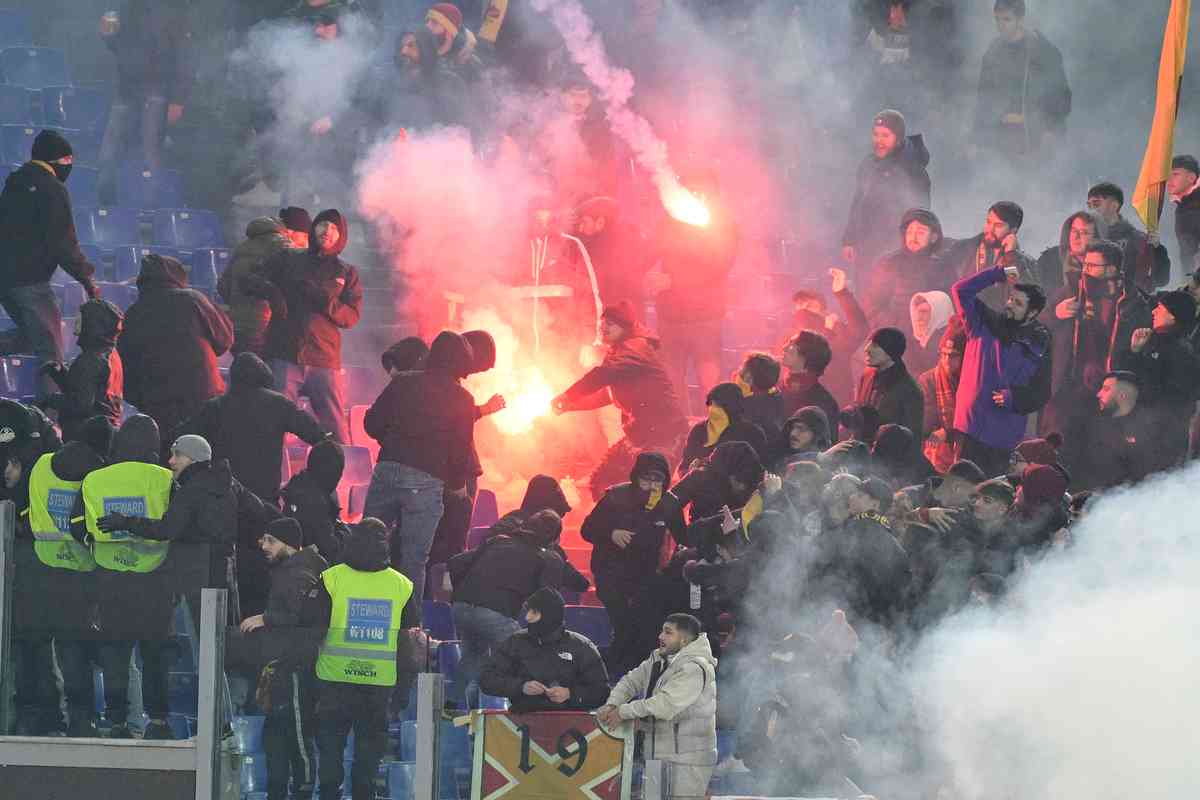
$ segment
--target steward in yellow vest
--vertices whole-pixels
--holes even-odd
[[[411,655],[404,627],[405,610],[412,598],[412,581],[390,567],[390,539],[387,527],[379,519],[367,518],[353,528],[344,545],[345,562],[322,572],[321,581],[302,607],[302,622],[327,631],[317,659],[316,674],[321,683],[317,711],[320,797],[333,796],[344,781],[342,753],[350,730],[354,730],[355,741],[352,792],[354,798],[372,797],[374,776],[387,743],[387,704],[394,690],[406,689],[411,677]]]

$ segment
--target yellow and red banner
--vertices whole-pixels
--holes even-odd
[[[1150,233],[1157,231],[1165,200],[1165,185],[1171,171],[1175,125],[1177,118],[1181,84],[1186,57],[1191,0],[1172,0],[1165,30],[1159,68],[1154,119],[1137,184],[1133,194],[1132,205]]]
[[[522,715],[501,711],[474,712],[471,724],[476,736],[471,800],[628,800],[631,786],[633,745],[632,736],[621,738],[630,727],[626,725],[622,731],[606,732],[590,712],[552,712]]]

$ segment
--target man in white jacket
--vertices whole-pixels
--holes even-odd
[[[667,762],[669,770],[670,799],[679,800],[704,797],[717,759],[716,736],[716,660],[698,619],[688,614],[672,614],[665,620],[658,640],[660,647],[638,667],[624,676],[613,689],[606,704],[596,714],[605,726],[616,727],[623,720],[639,719],[638,728],[646,737],[644,748],[645,758]]]

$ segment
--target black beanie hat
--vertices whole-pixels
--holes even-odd
[[[990,206],[989,211],[996,214],[1002,221],[1014,229],[1019,229],[1023,222],[1023,210],[1017,203],[1010,201],[1000,201]]]
[[[1200,175],[1200,163],[1194,156],[1187,154],[1175,156],[1172,161],[1172,169],[1185,169],[1195,174]]]
[[[107,458],[116,430],[107,417],[102,415],[96,415],[87,419],[78,429],[74,438],[89,447],[103,458]]]
[[[309,233],[312,227],[312,221],[308,211],[299,207],[288,207],[280,210],[279,214],[279,218],[289,230],[305,233]]]
[[[265,533],[294,549],[298,550],[303,547],[303,531],[298,521],[292,518],[284,517],[271,522],[266,528]]]
[[[904,139],[906,135],[906,121],[902,113],[896,110],[890,109],[886,109],[879,112],[874,119],[874,125],[887,128],[899,139]]]
[[[877,328],[871,335],[870,341],[881,349],[894,361],[902,361],[907,345],[906,335],[900,330],[892,327]]]
[[[1190,329],[1196,322],[1197,303],[1189,292],[1181,290],[1162,292],[1155,296],[1156,302],[1167,309],[1175,319],[1178,325],[1185,329]]]
[[[33,141],[31,159],[49,162],[74,154],[69,142],[59,132],[44,128]]]

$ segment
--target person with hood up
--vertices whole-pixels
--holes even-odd
[[[73,151],[68,141],[55,131],[42,130],[34,140],[30,160],[9,175],[0,194],[0,248],[5,253],[6,265],[0,277],[0,305],[16,324],[19,338],[13,352],[31,352],[47,364],[63,361],[61,311],[49,281],[59,266],[83,287],[89,298],[98,297],[98,290],[93,280],[95,268],[81,251],[75,228],[70,197],[65,185],[73,164]]]
[[[678,447],[677,440],[686,429],[686,422],[672,382],[659,355],[659,341],[638,323],[632,304],[622,301],[603,310],[601,332],[608,350],[604,360],[551,402],[555,413],[598,408],[611,403],[620,408],[624,437],[610,448],[592,474],[589,480],[592,497],[598,500],[610,486],[621,481],[636,460],[636,452],[647,449],[658,449],[673,452]]]
[[[1080,210],[1068,216],[1061,226],[1059,244],[1044,251],[1036,261],[1035,272],[1039,284],[1048,289],[1052,297],[1058,287],[1066,287],[1073,289],[1078,285],[1088,245],[1103,238],[1103,230],[1098,216],[1090,210]]]
[[[218,279],[217,290],[233,323],[235,341],[232,349],[235,354],[247,351],[261,355],[264,351],[266,332],[272,316],[270,302],[247,292],[246,278],[257,274],[269,260],[279,253],[298,248],[306,249],[311,220],[307,211],[301,208],[290,207],[280,210],[280,217],[261,217],[250,221],[245,232],[247,238],[234,249],[229,265]]]
[[[124,328],[116,346],[124,365],[125,399],[156,421],[160,430],[168,432],[198,412],[206,401],[222,393],[225,387],[216,360],[229,350],[233,342],[232,322],[202,292],[189,288],[185,267],[175,258],[152,253],[143,257],[137,282],[138,298],[126,312]]]
[[[946,272],[944,262],[938,257],[954,243],[945,238],[940,221],[934,213],[924,208],[911,208],[904,212],[899,225],[900,247],[880,257],[864,277],[862,299],[864,310],[873,325],[902,328],[908,321],[904,316],[903,309],[917,293],[947,290],[958,275]]]
[[[829,418],[821,408],[814,406],[807,406],[800,409],[785,422],[776,443],[772,458],[772,473],[786,475],[791,464],[802,461],[816,461],[820,454],[832,446],[832,440]]]
[[[527,630],[516,632],[494,648],[481,673],[480,689],[487,694],[509,698],[513,713],[530,713],[542,711],[587,711],[600,707],[608,693],[608,674],[598,649],[586,636],[567,630],[564,625],[565,602],[554,588],[546,587],[533,593],[525,602],[521,612]]]
[[[278,292],[286,309],[283,316],[273,316],[267,331],[265,354],[274,375],[277,390],[296,400],[302,395],[307,396],[323,429],[331,432],[336,440],[344,444],[349,443],[341,368],[342,331],[357,326],[361,315],[363,296],[357,269],[339,258],[348,243],[348,225],[343,215],[335,209],[326,209],[313,220],[307,251],[282,251],[263,266],[263,280],[250,287],[251,294],[269,297]]]
[[[389,527],[379,520],[368,517],[353,527],[345,545],[345,562],[322,571],[317,587],[306,595],[301,608],[301,626],[316,628],[324,635],[316,661],[318,779],[320,798],[341,797],[345,776],[343,757],[350,732],[354,735],[351,793],[353,800],[374,800],[379,762],[386,749],[389,699],[399,686],[406,693],[413,674],[402,666],[411,663],[411,647],[403,629],[409,626],[412,607],[417,604],[411,581],[390,567]]]
[[[170,544],[151,541],[130,532],[114,534],[115,528],[100,527],[99,520],[112,515],[114,507],[159,520],[169,507],[173,487],[172,472],[158,465],[161,449],[158,427],[150,416],[138,414],[127,419],[113,437],[108,465],[89,472],[83,480],[71,514],[71,535],[82,544],[89,545],[100,571],[96,572],[100,627],[105,639],[99,644],[99,658],[105,674],[106,718],[113,723],[109,738],[132,739],[127,723],[129,666],[135,640],[143,661],[141,700],[151,720],[142,738],[157,739],[173,738],[166,720],[168,711],[167,685],[171,648],[167,640],[172,623],[178,578],[162,566],[169,556]]]
[[[924,399],[924,427],[926,438],[923,447],[925,456],[939,473],[944,473],[957,459],[955,452],[953,430],[957,390],[960,378],[967,337],[961,319],[955,314],[941,335],[937,364],[917,377]]]
[[[454,556],[447,565],[454,589],[452,610],[457,634],[462,641],[463,657],[459,667],[467,707],[472,707],[480,672],[493,648],[520,630],[518,619],[524,599],[545,586],[557,590],[563,585],[565,561],[550,545],[558,539],[562,523],[558,514],[549,509],[531,514],[513,533],[493,535],[476,549]]]
[[[937,473],[922,453],[919,441],[913,436],[912,432],[902,426],[893,424],[885,424],[880,427],[871,449],[872,464],[871,472],[895,490],[923,483]]]
[[[235,358],[230,373],[229,389],[225,394],[207,401],[198,414],[181,424],[174,432],[176,436],[190,434],[202,437],[211,444],[214,460],[228,460],[234,478],[260,499],[272,502],[278,494],[285,434],[291,433],[310,445],[315,445],[327,437],[314,418],[285,396],[273,390],[274,380],[269,367],[253,352],[242,352]],[[247,537],[238,542],[238,571],[239,595],[243,615],[261,614],[267,598],[267,566],[257,545],[258,531],[250,530]]]
[[[237,629],[231,628],[226,635],[227,664],[249,666],[255,675],[268,670],[263,746],[267,764],[268,800],[287,800],[289,780],[295,783],[295,796],[303,800],[310,798],[316,778],[313,742],[315,730],[315,686],[311,653],[318,642],[310,630],[300,627],[302,609],[306,596],[317,591],[321,575],[329,566],[313,545],[304,545],[303,531],[294,519],[282,518],[270,524],[263,533],[258,545],[270,567],[270,590],[264,611],[245,618]]]
[[[1100,220],[1105,238],[1120,245],[1123,253],[1123,277],[1129,284],[1147,292],[1166,285],[1170,279],[1171,261],[1166,246],[1161,243],[1157,233],[1149,234],[1136,229],[1121,213],[1125,198],[1123,190],[1115,184],[1105,181],[1092,186],[1088,191],[1087,206]]]
[[[948,328],[955,313],[953,303],[948,294],[942,291],[918,292],[909,300],[909,313],[912,331],[911,345],[906,348],[906,363],[912,374],[918,376],[937,365],[940,353],[940,346],[943,333]]]
[[[747,505],[763,480],[765,470],[756,451],[746,442],[733,441],[719,444],[702,464],[690,470],[675,485],[672,492],[684,508],[689,510],[689,522],[694,523],[719,515],[725,506],[735,512]],[[686,543],[694,547],[698,544],[689,530]]]
[[[500,534],[513,536],[532,515],[543,510],[552,510],[561,517],[565,517],[572,509],[557,479],[551,476],[539,474],[532,477],[529,481],[520,507],[503,515],[489,530],[488,537]]]
[[[679,500],[670,492],[670,470],[667,458],[661,453],[646,451],[638,454],[628,482],[611,487],[583,521],[580,531],[582,538],[592,544],[591,569],[598,595],[608,614],[614,637],[606,655],[612,673],[621,673],[635,665],[640,654],[631,651],[637,642],[640,609],[638,601],[665,563],[664,548],[683,539],[686,529]]]
[[[1126,286],[1121,260],[1124,252],[1117,243],[1105,240],[1092,240],[1086,247],[1081,271],[1072,273],[1073,285],[1066,285],[1049,299],[1055,310],[1049,321],[1053,345],[1053,394],[1038,422],[1041,431],[1061,430],[1069,444],[1076,448],[1084,446],[1087,409],[1114,361],[1119,361],[1129,349],[1133,331],[1152,324],[1150,303],[1142,291],[1133,285]],[[1074,464],[1082,458],[1082,450],[1068,451],[1067,461]]]
[[[952,276],[963,278],[972,276],[999,266],[1016,268],[1015,274],[1007,283],[991,286],[980,295],[988,307],[998,312],[1003,309],[1012,284],[1019,280],[1028,283],[1036,283],[1036,266],[1032,259],[1020,249],[1018,234],[1024,220],[1024,211],[1016,202],[999,200],[988,209],[982,233],[970,238],[959,240],[942,252],[938,258],[945,263],[939,269]]]
[[[858,168],[855,191],[850,206],[847,225],[842,238],[842,254],[845,261],[865,273],[882,254],[892,249],[894,232],[909,209],[930,207],[931,182],[927,169],[930,157],[921,135],[908,136],[904,116],[898,111],[886,109],[875,115],[872,132],[872,152],[864,157]]]
[[[1026,429],[1027,415],[1040,410],[1050,398],[1053,354],[1050,333],[1038,318],[1046,303],[1045,293],[1035,284],[1016,283],[1009,294],[1003,313],[992,311],[979,295],[988,288],[1017,276],[1018,267],[997,267],[958,281],[950,291],[958,313],[963,318],[967,334],[967,342],[955,404],[956,457],[973,461],[989,475],[1000,475],[1007,465],[1009,452],[1021,439]]]
[[[366,94],[365,101],[373,122],[384,136],[391,139],[402,131],[421,131],[440,126],[462,125],[467,123],[467,84],[448,60],[439,56],[436,38],[427,28],[420,27],[400,33],[391,65],[381,65],[377,76],[380,80],[370,87],[364,87]]]
[[[720,442],[739,441],[749,444],[759,456],[760,460],[764,460],[768,454],[766,437],[759,427],[745,418],[743,392],[736,383],[721,383],[714,387],[706,396],[707,420],[696,424],[690,432],[683,449],[678,471],[681,476],[707,458]]]
[[[341,445],[326,438],[312,447],[309,451],[305,468],[298,473],[279,491],[283,514],[297,520],[301,526],[305,542],[311,543],[331,565],[343,562],[342,550],[348,529],[340,518],[340,508],[336,491],[344,471],[345,459]]]
[[[743,413],[747,420],[760,428],[766,437],[768,446],[775,440],[786,417],[784,397],[778,388],[782,369],[781,363],[765,353],[753,353],[746,356],[741,367],[731,378],[743,392]]]
[[[625,720],[638,720],[638,728],[645,736],[645,758],[667,762],[672,799],[705,798],[717,757],[716,722],[716,660],[699,620],[689,614],[671,614],[663,623],[656,650],[636,668],[620,679],[597,714],[598,720],[607,728],[616,728]]]
[[[122,360],[116,350],[116,342],[121,332],[124,316],[115,305],[100,299],[92,299],[81,305],[76,325],[78,343],[81,351],[68,369],[57,363],[43,365],[42,372],[49,375],[61,391],[44,398],[40,405],[44,408],[57,410],[59,424],[66,440],[77,438],[81,425],[97,413],[106,417],[114,427],[120,424],[122,413],[124,380]]]
[[[921,390],[905,365],[904,358],[907,348],[907,339],[902,331],[895,328],[880,328],[871,334],[864,351],[866,368],[860,381],[856,397],[856,403],[877,409],[882,424],[894,423],[908,428],[919,441],[923,440],[924,400]]]
[[[463,498],[468,498],[468,481],[474,471],[474,427],[477,412],[473,397],[460,383],[475,368],[471,347],[460,334],[444,330],[434,339],[424,371],[397,373],[366,413],[363,425],[368,435],[380,442],[381,450],[368,490],[364,514],[397,529],[393,540],[393,564],[414,583],[414,611],[418,619],[425,588],[426,564],[443,510],[443,493],[447,490]]]

